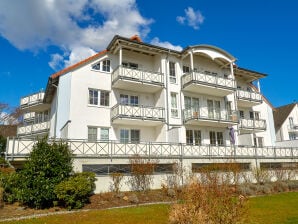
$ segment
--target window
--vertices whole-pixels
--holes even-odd
[[[140,141],[140,130],[134,129],[129,130],[127,129],[121,129],[120,132],[120,142],[123,143],[130,143],[128,142],[135,143],[139,143]]]
[[[88,127],[88,141],[96,141],[97,139],[97,127]]]
[[[170,82],[172,83],[176,83],[176,78],[175,63],[173,62],[169,62],[169,68]]]
[[[89,90],[89,104],[96,105],[98,105],[98,90],[90,89]]]
[[[103,63],[102,70],[106,72],[110,72],[110,60],[105,60],[101,63]]]
[[[226,107],[227,105],[227,111],[228,115],[232,115],[232,102],[231,101],[227,101]]]
[[[296,134],[294,133],[289,133],[289,140],[295,140],[296,138]]]
[[[254,137],[254,146],[257,147],[263,147],[263,137]]]
[[[130,104],[134,106],[138,106],[139,104],[139,97],[137,96],[130,96]]]
[[[137,130],[133,129],[130,131],[131,135],[131,140],[130,138],[131,142],[132,143],[139,143],[140,141],[140,130]]]
[[[100,62],[92,66],[92,69],[96,70],[100,70]]]
[[[261,119],[260,118],[260,112],[252,111],[250,111],[250,119],[257,120]]]
[[[244,111],[240,110],[239,113],[240,118],[243,119],[244,119]]]
[[[199,130],[186,130],[186,143],[190,145],[201,145],[201,131]]]
[[[178,113],[177,98],[177,93],[171,93],[171,115],[173,118],[177,118],[178,117]]]
[[[128,143],[129,141],[129,130],[125,129],[121,129],[120,132],[120,142],[123,143]]]
[[[109,106],[109,92],[107,91],[100,91],[100,105],[103,106]]]
[[[103,141],[108,141],[109,139],[109,128],[101,128],[100,131],[100,140]]]
[[[99,71],[111,72],[110,71],[110,60],[108,59],[105,60],[101,62],[97,62],[99,63],[92,65],[92,69]]]
[[[294,124],[293,117],[289,117],[289,122],[290,128],[294,128]]]
[[[89,104],[93,105],[108,106],[109,106],[109,92],[107,91],[97,90],[93,89],[89,89]],[[99,103],[98,97],[100,94],[100,101]]]
[[[213,145],[220,145],[218,146],[224,145],[223,134],[223,132],[219,132],[211,131],[209,132],[210,144]]]
[[[183,66],[183,73],[189,73],[190,72],[190,68],[187,66]]]
[[[123,105],[129,105],[138,106],[139,104],[139,97],[137,96],[131,96],[124,94],[120,94],[120,104]]]
[[[221,115],[220,117],[220,101],[207,100],[208,112],[208,118],[215,119],[220,119]]]
[[[133,69],[138,69],[138,64],[129,62],[124,62],[123,61],[122,66],[125,67]]]

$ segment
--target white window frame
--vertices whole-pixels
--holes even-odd
[[[105,72],[110,73],[111,71],[111,60],[109,59],[103,59],[103,60],[96,63],[92,65],[92,70]]]
[[[88,141],[97,141],[98,137],[98,128],[93,126],[88,126],[87,129],[87,137]],[[91,129],[92,130],[94,131],[95,129],[95,133],[90,133]]]
[[[171,117],[173,118],[177,118],[179,117],[178,106],[178,93],[172,92],[170,93],[171,99]]]
[[[140,143],[141,135],[141,130],[139,129],[120,129],[119,136],[120,139],[120,143],[126,144],[127,143]],[[138,139],[134,139],[133,136],[134,138],[133,134],[134,132],[138,133]],[[125,135],[126,138],[122,138],[122,133],[124,133],[124,131],[126,136],[127,134],[127,138]]]
[[[105,107],[109,107],[110,101],[110,92],[106,90],[100,90],[92,88],[89,88],[88,91],[88,105],[101,106]],[[103,98],[102,98],[102,94],[108,94]],[[90,95],[90,93],[93,93],[93,96]],[[96,94],[94,93],[97,93],[97,96],[95,96]],[[103,102],[102,100],[103,99]]]
[[[186,144],[191,145],[201,145],[202,143],[202,131],[197,129],[191,130],[193,129],[187,129],[186,132]],[[191,137],[190,135],[189,138],[187,133],[191,133]],[[196,134],[197,132],[197,136]]]
[[[121,106],[122,105],[137,106],[141,105],[140,104],[140,97],[138,95],[134,95],[124,94],[121,93],[119,96]],[[127,102],[121,102],[123,98],[124,99],[126,100],[127,98]],[[133,102],[136,98],[137,99],[137,103]]]
[[[110,137],[109,139],[109,128],[107,127],[101,127],[100,130],[100,140],[103,141],[109,141]],[[107,131],[107,133],[103,133],[103,131]]]
[[[171,61],[169,63],[169,75],[170,83],[177,83],[177,79],[176,75],[177,77],[176,70],[176,63]]]
[[[209,131],[209,137],[210,145],[221,146],[223,146],[225,141],[224,136],[224,132],[220,131]],[[213,137],[215,138],[211,138],[211,135],[215,135]],[[219,136],[220,135],[222,136]]]

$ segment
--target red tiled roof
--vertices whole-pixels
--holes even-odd
[[[108,52],[107,50],[104,50],[94,55],[79,62],[66,68],[61,70],[58,72],[51,75],[52,80],[53,79],[58,77],[76,68],[77,68],[82,65],[88,62],[93,60],[99,56]]]

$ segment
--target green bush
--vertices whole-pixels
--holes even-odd
[[[81,208],[83,207],[85,203],[89,202],[89,197],[93,192],[95,188],[95,174],[90,172],[84,172],[82,173],[78,173],[57,185],[54,191],[60,201],[61,202],[69,209],[76,209]]]
[[[6,138],[1,135],[0,136],[0,157],[5,155],[4,154],[4,153],[6,149],[6,140],[7,142]]]
[[[54,201],[57,199],[54,190],[55,186],[61,182],[69,177],[72,171],[72,164],[71,153],[66,143],[61,142],[49,144],[46,139],[40,140],[34,145],[28,161],[25,163],[24,168],[19,174],[19,178],[21,183],[18,187],[19,201],[31,207],[39,208],[43,208],[52,206]]]
[[[6,173],[0,172],[0,187],[2,187],[4,191],[3,194],[3,198],[5,202],[12,203],[18,201],[23,201],[22,198],[22,189],[23,191],[22,184],[23,184],[19,174],[15,172],[8,172]]]

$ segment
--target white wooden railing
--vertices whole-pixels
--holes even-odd
[[[139,106],[125,105],[117,104],[112,108],[111,112],[111,116],[112,120],[119,118],[130,118],[134,119],[151,120],[155,120],[164,121],[165,119],[165,113],[164,108],[159,107]]]
[[[191,72],[182,76],[182,85],[183,89],[186,85],[193,83],[197,83],[214,86],[224,88],[234,89],[236,88],[236,84],[234,79],[226,78],[218,76],[211,75],[205,74],[202,72]]]
[[[208,113],[208,108],[203,108],[195,108],[185,109],[183,110],[184,118],[184,122],[186,122],[193,119],[203,119],[208,120],[223,121],[234,122],[238,122],[238,118],[237,113],[236,111],[232,111],[222,110],[217,113],[215,111],[209,112]]]
[[[237,90],[237,97],[238,99],[242,99],[251,101],[262,102],[262,98],[261,94],[257,93],[258,92],[253,92],[242,90]]]
[[[257,120],[253,119],[247,119],[241,118],[240,121],[240,128],[255,129],[267,130],[266,129],[266,120],[261,119]]]
[[[46,122],[37,123],[29,125],[19,126],[17,129],[17,134],[20,135],[27,135],[39,133],[48,131],[50,127],[50,122],[48,121],[44,121]]]
[[[147,70],[128,68],[123,66],[119,66],[113,71],[112,76],[112,83],[113,83],[119,79],[123,79],[140,82],[163,86],[164,84],[164,77],[163,73],[151,71],[145,71]]]
[[[39,92],[34,94],[21,98],[20,104],[21,108],[32,105],[40,103],[42,103],[44,98],[44,92]]]
[[[29,120],[34,120],[35,118],[35,112],[26,112],[28,113],[24,113],[23,117],[24,121]]]
[[[101,142],[90,142],[83,140],[66,140],[67,143],[73,154],[77,157],[92,157],[96,156],[102,158],[108,157],[111,158],[113,157],[126,158],[137,154],[141,156],[151,157],[166,158],[176,157],[181,158],[205,158],[209,159],[230,158],[248,159],[250,158],[255,159],[259,158],[264,159],[275,159],[279,158],[298,159],[298,147],[266,147],[258,148],[251,146],[223,146],[201,145],[189,145],[177,143],[173,144],[169,143],[160,143],[150,142],[134,144],[130,143],[120,143],[115,141]],[[27,158],[33,146],[37,141],[32,139],[7,139],[6,158],[11,160],[14,158]]]

